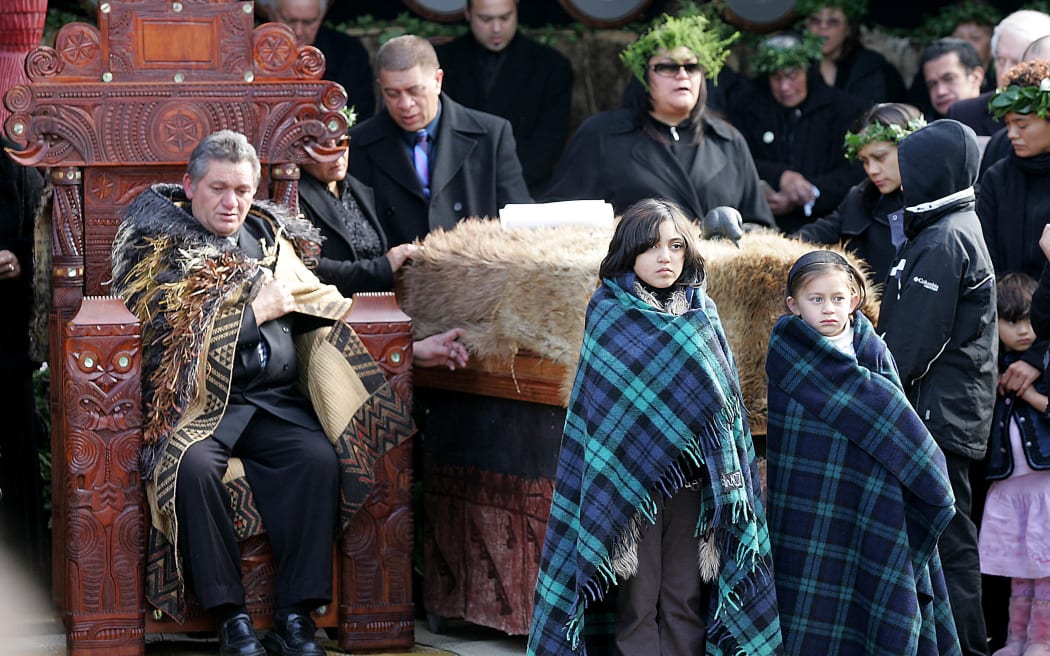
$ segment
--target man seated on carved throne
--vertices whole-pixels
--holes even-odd
[[[192,152],[182,186],[157,184],[131,202],[112,249],[113,288],[142,322],[143,354],[144,444],[140,463],[153,518],[147,567],[147,597],[154,606],[180,621],[185,615],[185,584],[218,622],[222,656],[265,656],[264,647],[273,653],[323,656],[309,612],[332,600],[332,547],[339,527],[345,527],[372,487],[374,461],[414,431],[408,412],[343,317],[351,304],[332,286],[322,284],[306,265],[318,253],[317,232],[307,221],[292,217],[282,206],[254,200],[261,169],[255,150],[243,135],[224,129],[205,138]],[[238,457],[275,558],[277,610],[274,627],[260,642],[254,631],[245,600],[234,511],[243,499],[232,499],[224,480],[238,476],[230,457]],[[465,352],[452,331],[416,343],[416,364],[465,364]]]

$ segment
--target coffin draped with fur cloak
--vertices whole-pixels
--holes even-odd
[[[175,518],[176,476],[179,460],[190,445],[209,436],[221,420],[229,394],[238,334],[244,309],[253,300],[263,284],[262,266],[267,266],[291,289],[298,313],[316,318],[323,327],[295,337],[301,388],[310,399],[325,432],[335,448],[340,464],[340,521],[344,528],[372,488],[374,461],[414,432],[409,413],[352,329],[341,320],[351,305],[333,286],[322,284],[304,263],[318,252],[319,234],[309,222],[291,217],[281,206],[255,201],[250,211],[270,222],[278,239],[273,261],[263,263],[247,255],[232,241],[207,231],[191,214],[181,186],[156,185],[136,198],[129,206],[112,249],[113,288],[142,323],[145,420],[141,465],[152,519],[147,560],[147,598],[156,608],[181,621],[185,612],[185,585],[176,548],[178,527]],[[231,497],[239,540],[263,532],[240,462],[233,457],[225,478]]]

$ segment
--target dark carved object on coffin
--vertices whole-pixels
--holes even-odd
[[[244,132],[257,149],[264,168],[260,193],[295,208],[300,164],[326,154],[320,144],[345,132],[345,90],[321,79],[324,57],[313,47],[297,47],[289,28],[271,23],[253,29],[252,2],[108,0],[99,4],[98,27],[75,22],[60,29],[54,47],[38,47],[25,57],[29,84],[12,87],[3,99],[10,113],[4,131],[24,149],[11,155],[21,163],[49,168],[53,188],[52,251],[53,296],[49,324],[52,371],[53,541],[54,601],[65,623],[70,654],[142,654],[145,634],[213,629],[210,619],[191,606],[184,625],[156,616],[145,602],[143,577],[149,519],[138,468],[142,421],[139,325],[120,300],[108,297],[110,244],[127,204],[152,182],[180,182],[190,151],[202,137],[222,127]],[[409,497],[411,473],[410,445],[402,444],[377,463],[375,487],[332,557],[336,558],[336,597],[317,624],[340,629],[339,647],[349,650],[410,648],[414,641],[410,575],[412,521]],[[364,299],[348,318],[403,398],[411,401],[411,325],[389,296]],[[250,608],[259,627],[268,625],[273,607],[273,567],[264,535],[243,542],[242,561]]]

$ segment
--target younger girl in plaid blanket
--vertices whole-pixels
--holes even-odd
[[[988,450],[986,476],[992,482],[987,494],[979,538],[981,573],[1012,578],[1007,643],[992,656],[1050,656],[1050,470],[1050,420],[1047,416],[1048,401],[1045,375],[1019,394],[1008,392],[997,395]],[[997,281],[997,304],[1000,346],[999,371],[1003,371],[1032,347],[1035,337],[1029,317],[1032,296],[1038,283],[1024,273],[1006,273]]]
[[[954,513],[953,498],[943,454],[904,396],[892,356],[859,308],[866,289],[862,275],[842,255],[821,249],[804,255],[790,269],[787,286],[788,314],[778,320],[772,331],[766,365],[768,380],[768,517],[785,653],[794,656],[829,654],[840,656],[880,654],[942,656],[961,653],[937,550],[937,540]]]

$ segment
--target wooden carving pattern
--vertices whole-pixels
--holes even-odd
[[[114,168],[90,167],[85,170],[84,187],[85,210],[83,246],[86,271],[85,288],[88,295],[102,295],[110,293],[108,282],[111,276],[110,252],[113,240],[127,205],[140,193],[156,182],[180,183],[185,166],[154,166],[147,168]]]
[[[376,482],[369,496],[340,540],[341,553],[339,615],[341,648],[348,651],[410,648],[414,643],[414,612],[412,604],[411,559],[414,532],[411,506],[412,442],[406,441],[382,456],[376,463]],[[351,321],[353,328],[403,400],[411,405],[411,324],[403,321],[383,322],[372,320],[366,323]],[[404,389],[398,389],[397,380],[402,381]]]
[[[83,207],[81,199],[80,187],[82,183],[82,174],[79,168],[63,167],[51,170],[51,182],[54,188],[54,198],[52,220],[52,249],[54,257],[82,257],[83,237]]]
[[[128,2],[109,0],[107,10],[100,13],[100,31],[108,36],[103,43],[108,45],[103,62],[115,80],[123,80],[130,75],[137,81],[154,80],[168,82],[173,80],[172,68],[177,68],[175,75],[182,74],[182,80],[191,80],[199,71],[207,71],[211,76],[230,81],[250,81],[253,8],[251,2],[211,3],[193,8],[193,16],[187,16],[189,0],[161,4]],[[173,49],[151,47],[161,38],[177,42]],[[136,26],[141,32],[132,31]]]
[[[40,54],[39,58],[33,57],[32,66],[28,68],[27,73],[33,82],[48,77],[60,75],[69,79],[100,80],[102,71],[101,58],[102,48],[100,32],[94,26],[83,23],[71,23],[63,27],[58,33],[54,50],[42,47],[37,50]]]
[[[142,568],[144,557],[144,498],[139,472],[139,452],[141,448],[141,339],[135,318],[115,299],[86,298],[76,316],[66,325],[63,347],[63,413],[59,418],[65,428],[63,457],[57,462],[63,499],[62,527],[64,558],[58,559],[64,579],[64,605],[73,653],[85,653],[105,642],[107,649],[140,649],[144,641]]]
[[[363,340],[372,355],[383,370],[395,391],[405,403],[412,405],[412,341],[410,323],[352,323],[354,330]]]
[[[373,649],[395,649],[411,647],[414,641],[411,572],[411,557],[414,533],[411,506],[411,442],[405,442],[384,455],[377,464],[376,485],[340,541],[341,554],[339,615],[342,626],[340,648],[350,651]]]
[[[276,569],[269,543],[264,535],[258,535],[241,542],[241,566],[247,606],[253,614],[263,616],[272,616],[276,609]]]
[[[272,193],[271,200],[289,208],[293,214],[299,215],[298,196],[298,183],[301,174],[299,165],[294,163],[283,163],[270,167],[270,176]],[[317,253],[313,255],[319,258],[319,248]]]
[[[306,162],[311,160],[305,145],[344,135],[347,123],[339,110],[346,106],[346,92],[336,83],[321,80],[324,57],[312,46],[296,47],[289,27],[268,23],[250,32],[250,3],[163,3],[109,1],[102,20],[103,31],[83,23],[68,24],[60,30],[55,48],[39,47],[26,56],[32,85],[15,85],[3,98],[12,113],[5,123],[6,133],[25,148],[15,158],[25,165],[51,165],[184,163],[198,139],[221,127],[244,131],[264,162]],[[180,47],[175,37],[163,38],[161,32],[194,29],[211,35],[212,52],[194,43],[192,48]],[[159,33],[153,39],[135,37],[129,28],[151,26]],[[156,85],[142,87],[141,81],[157,81]],[[171,8],[179,4],[185,8],[176,14]],[[194,21],[187,15],[193,5]]]
[[[264,164],[264,185],[273,179],[275,200],[294,206],[300,164],[310,161],[316,145],[345,134],[345,90],[323,79],[323,56],[313,47],[297,47],[288,27],[271,23],[252,30],[252,2],[188,0],[109,0],[100,3],[98,27],[78,22],[61,28],[54,47],[37,47],[25,58],[29,84],[13,86],[2,99],[11,112],[2,127],[23,148],[14,156],[21,164],[49,168],[53,187],[53,257],[54,301],[51,314],[52,422],[55,601],[65,620],[70,654],[142,654],[145,629],[173,631],[214,628],[209,617],[191,605],[185,626],[144,617],[143,565],[148,511],[138,470],[142,420],[139,339],[136,322],[119,300],[84,297],[108,292],[111,241],[128,203],[150,183],[180,181],[190,152],[200,138],[222,127],[245,132]],[[342,599],[355,600],[359,608],[333,603],[318,624],[359,631],[365,644],[411,646],[413,630],[410,572],[412,538],[410,445],[405,444],[377,464],[378,483],[361,516],[371,541],[354,543],[353,556],[340,553],[337,569],[352,572]],[[375,349],[399,393],[407,400],[411,397],[411,327],[400,314],[393,329],[375,318]],[[254,613],[273,613],[274,565],[264,536],[244,544],[243,565],[249,606]]]

